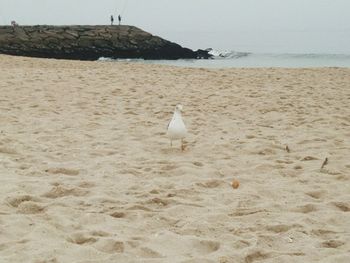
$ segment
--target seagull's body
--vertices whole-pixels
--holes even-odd
[[[181,140],[181,149],[184,150],[184,146],[183,141],[187,134],[187,130],[185,125],[182,119],[181,110],[182,112],[182,105],[178,104],[175,108],[175,110],[172,118],[168,125],[167,134],[170,140],[172,147],[172,141],[177,140]]]

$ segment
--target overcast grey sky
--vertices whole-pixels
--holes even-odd
[[[203,48],[212,47],[220,49],[231,49],[243,51],[266,52],[315,53],[319,52],[336,53],[350,53],[350,0],[101,0],[97,1],[89,0],[0,0],[0,24],[9,24],[11,20],[15,20],[20,24],[108,24],[110,15],[122,15],[123,23],[137,26],[151,33],[191,48]]]

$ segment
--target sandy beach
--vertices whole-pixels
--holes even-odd
[[[62,263],[127,262],[218,262],[222,263],[281,262],[327,262],[348,263],[350,256],[350,69],[339,68],[295,69],[262,68],[258,69],[199,69],[121,62],[86,62],[16,57],[0,55],[0,262]],[[179,141],[171,147],[166,134],[166,128],[177,102],[184,106],[183,117],[189,132],[185,152],[181,151]],[[231,187],[232,180],[238,180],[240,184],[237,190]]]

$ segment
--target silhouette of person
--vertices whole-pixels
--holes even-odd
[[[119,26],[121,23],[121,17],[122,16],[118,15]]]
[[[114,19],[113,15],[112,14],[110,18],[111,24],[112,25],[113,25]]]

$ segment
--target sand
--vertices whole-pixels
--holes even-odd
[[[222,262],[350,262],[350,69],[332,68],[308,69],[195,69],[133,63],[87,62],[25,58],[0,55],[0,62],[0,254],[1,262]],[[183,117],[189,131],[184,152],[180,150],[180,142],[174,143],[172,149],[166,135],[166,128],[177,102],[184,105]],[[230,185],[233,179],[240,181],[239,187],[235,189]],[[321,168],[326,157],[328,162]]]

